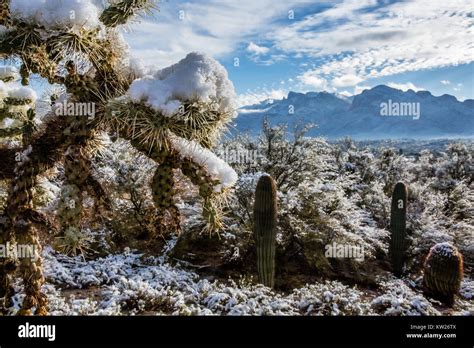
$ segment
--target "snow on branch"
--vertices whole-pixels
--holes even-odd
[[[193,100],[197,100],[208,103],[217,103],[217,111],[234,115],[235,106],[234,101],[236,96],[232,82],[228,78],[227,72],[223,66],[212,58],[202,53],[192,52],[179,62],[171,66],[158,71],[152,75],[134,81],[129,90],[129,94],[132,100],[138,102],[144,101],[150,107],[166,116],[173,116],[179,113],[181,107],[185,101]]]
[[[100,26],[99,16],[102,11],[98,1],[92,0],[10,0],[10,10],[12,18],[35,23],[46,28],[63,27],[72,27],[76,26],[91,29]]]
[[[214,187],[214,192],[219,192],[223,189],[231,187],[235,184],[238,178],[237,174],[232,167],[229,166],[226,162],[219,158],[212,152],[193,141],[189,141],[183,138],[174,136],[170,137],[171,145],[175,150],[179,152],[181,156],[190,159],[194,162],[204,167],[206,171],[213,179],[218,180],[220,184]]]
[[[4,82],[9,82],[13,80],[15,80],[19,77],[18,70],[16,67],[12,66],[0,66],[0,80]]]
[[[155,6],[155,0],[133,0],[111,1],[105,6],[104,1],[96,0],[10,0],[10,10],[11,18],[37,24],[48,29],[52,29],[60,27],[93,29],[104,25],[108,27],[114,27],[121,24],[125,24],[130,18],[140,13],[146,13],[151,11]]]
[[[12,99],[18,100],[29,101],[29,103],[33,103],[36,101],[37,97],[36,92],[30,88],[22,86],[18,87],[14,87],[9,90],[8,97]]]
[[[36,92],[32,89],[28,87],[23,86],[19,86],[14,83],[6,83],[2,81],[4,79],[10,81],[9,77],[16,78],[16,70],[12,67],[0,67],[0,104],[9,101],[21,101],[20,105],[21,104],[31,104],[35,102],[37,98]],[[7,68],[3,70],[2,68]]]

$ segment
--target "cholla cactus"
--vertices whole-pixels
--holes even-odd
[[[15,56],[22,61],[20,72],[23,83],[27,83],[30,74],[37,74],[53,83],[64,85],[73,102],[94,103],[101,111],[108,99],[116,97],[125,91],[130,81],[123,55],[125,51],[119,44],[118,33],[112,27],[125,22],[139,12],[152,6],[154,1],[128,1],[116,2],[103,9],[98,2],[89,0],[54,3],[48,0],[32,8],[30,0],[1,0],[0,5],[0,57],[6,58]],[[67,117],[51,113],[41,132],[30,140],[27,153],[21,161],[15,161],[15,156],[22,148],[14,148],[4,151],[6,164],[15,164],[8,170],[4,170],[2,179],[11,179],[5,214],[0,218],[0,242],[12,241],[16,238],[18,242],[33,243],[40,247],[30,217],[31,213],[32,189],[36,182],[36,176],[55,164],[69,146],[82,148],[92,141],[100,118],[100,111],[94,119],[78,120],[79,114]],[[36,314],[46,314],[46,301],[40,290],[43,280],[41,258],[34,261],[22,260],[20,266],[26,294],[20,314],[30,314],[31,308],[36,307]],[[15,269],[8,260],[0,260],[0,294],[6,294],[5,301],[0,308],[3,312],[10,305],[11,289],[10,279]],[[86,191],[101,192],[97,182],[89,176],[86,181]],[[9,98],[10,103],[18,101]],[[68,236],[71,229],[65,229]],[[49,7],[46,12],[42,6]]]
[[[221,211],[220,206],[227,189],[235,183],[237,176],[233,169],[209,150],[227,123],[234,115],[232,100],[234,96],[233,87],[223,67],[216,61],[200,53],[191,53],[175,65],[158,71],[154,75],[145,77],[133,82],[125,98],[120,98],[109,103],[106,121],[108,127],[116,129],[123,137],[132,139],[132,145],[159,164],[152,182],[152,187],[155,204],[162,217],[166,213],[171,216],[174,225],[179,225],[179,213],[173,201],[174,193],[173,169],[179,169],[195,185],[199,187],[199,193],[203,200],[203,215],[208,231],[218,231],[222,226]]]
[[[459,291],[463,277],[463,259],[457,248],[448,243],[438,243],[430,249],[430,251],[424,263],[424,276],[423,281],[425,289],[428,294],[445,302],[449,305],[454,304],[454,297]]]
[[[125,47],[116,26],[125,23],[139,13],[149,11],[155,3],[149,0],[127,0],[110,2],[105,8],[92,0],[61,2],[46,0],[41,3],[50,10],[46,11],[39,6],[31,7],[31,0],[1,0],[0,5],[0,57],[18,57],[21,61],[20,73],[23,83],[28,83],[30,74],[37,74],[51,83],[63,85],[68,93],[68,103],[94,103],[96,112],[93,118],[85,118],[75,112],[71,115],[61,115],[52,110],[47,116],[41,130],[30,139],[24,160],[15,162],[14,157],[22,148],[1,149],[7,167],[0,170],[0,179],[11,179],[5,214],[0,217],[0,242],[17,239],[40,247],[30,218],[31,212],[32,192],[37,176],[53,166],[66,155],[66,177],[62,200],[66,206],[60,207],[58,216],[63,223],[63,240],[66,244],[66,250],[73,250],[78,245],[80,230],[81,204],[71,209],[67,207],[68,200],[81,203],[82,193],[86,191],[92,196],[102,196],[104,192],[91,174],[89,159],[90,149],[95,147],[94,136],[101,130],[116,130],[135,147],[159,164],[152,185],[154,200],[160,216],[168,211],[178,226],[179,214],[173,202],[173,170],[179,169],[196,184],[203,199],[203,215],[210,230],[221,228],[220,206],[223,196],[236,180],[236,174],[227,164],[216,157],[209,149],[234,114],[231,101],[234,96],[233,88],[223,67],[213,60],[200,54],[192,54],[176,65],[159,71],[153,76],[135,80],[137,73],[131,70]],[[36,314],[46,314],[46,301],[40,290],[43,282],[41,258],[34,261],[21,261],[21,271],[26,295],[20,314],[27,314],[36,306]],[[0,260],[0,294],[6,294],[2,310],[9,306],[12,293],[11,278],[15,269],[7,260]],[[77,170],[81,171],[80,175],[73,175]]]

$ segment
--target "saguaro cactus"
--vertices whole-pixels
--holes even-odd
[[[256,243],[257,255],[257,264],[259,281],[266,286],[270,287],[274,287],[275,263],[276,225],[277,223],[277,195],[276,184],[272,177],[268,175],[264,175],[259,179],[256,190],[254,208],[254,235]]]
[[[424,263],[424,276],[423,281],[425,288],[425,292],[451,306],[454,302],[454,297],[459,291],[463,275],[463,259],[457,248],[448,243],[438,243],[430,249],[430,251]]]
[[[391,210],[390,229],[391,233],[390,250],[393,271],[396,276],[400,276],[402,274],[406,251],[406,218],[407,196],[407,190],[405,184],[399,181],[395,186],[392,196]]]

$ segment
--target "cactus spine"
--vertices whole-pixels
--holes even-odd
[[[430,249],[430,251],[424,263],[424,275],[423,282],[425,287],[425,291],[432,296],[450,305],[454,304],[454,297],[459,291],[463,275],[463,261],[462,256],[456,248],[448,243],[438,243]]]
[[[390,249],[393,273],[397,276],[402,275],[406,251],[406,219],[407,197],[407,190],[405,185],[401,181],[395,185],[395,187],[392,196],[391,210],[390,229],[391,232]]]
[[[275,182],[271,176],[265,175],[260,178],[258,182],[255,195],[254,212],[254,237],[256,242],[257,254],[257,265],[259,281],[266,286],[270,287],[274,287],[275,265],[275,253],[276,235],[277,213],[277,192]]]

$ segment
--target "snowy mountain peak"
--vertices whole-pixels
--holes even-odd
[[[349,98],[326,92],[289,92],[287,98],[276,100],[270,105],[267,101],[254,105],[241,108],[236,123],[238,131],[256,134],[260,131],[264,117],[267,116],[272,125],[285,124],[291,127],[297,123],[314,123],[318,125],[309,135],[333,138],[348,136],[355,138],[377,139],[386,138],[429,138],[452,137],[472,137],[474,133],[474,100],[467,100],[461,102],[451,95],[434,96],[428,91],[401,90],[384,85],[378,85],[359,94]],[[405,107],[409,112],[413,106],[413,110],[419,110],[419,116],[404,115]],[[384,105],[391,108],[386,116],[381,110]]]

